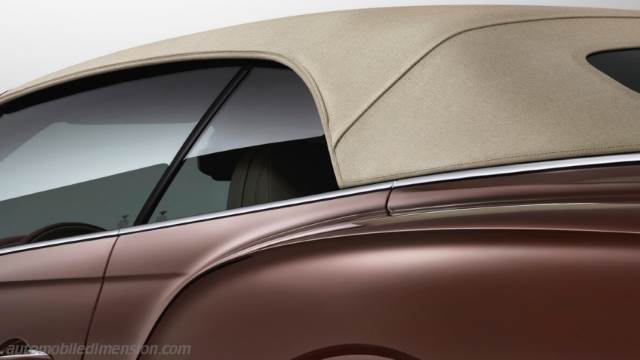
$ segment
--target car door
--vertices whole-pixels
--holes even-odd
[[[60,359],[80,359],[85,352],[84,347],[102,285],[104,273],[119,230],[133,225],[149,196],[196,124],[239,68],[226,64],[207,66],[190,64],[183,66],[153,67],[142,70],[115,73],[67,83],[11,102],[2,107],[0,119],[0,247],[0,345],[0,356],[19,355],[26,359],[45,355],[32,351],[38,350]],[[16,346],[27,342],[32,348]]]
[[[123,358],[133,359],[140,355],[191,356],[198,358],[220,356],[201,347],[191,348],[206,333],[199,331],[185,332],[186,340],[178,344],[165,344],[161,347],[144,347],[152,330],[177,296],[199,278],[206,277],[216,269],[283,240],[297,241],[313,234],[360,226],[360,221],[387,216],[385,205],[390,185],[386,183],[352,189],[338,190],[320,118],[312,97],[303,81],[291,70],[272,63],[250,64],[244,78],[234,89],[185,156],[177,171],[152,210],[146,217],[148,224],[123,230],[113,251],[88,342],[107,348],[114,345],[123,345],[126,349],[116,354]],[[107,357],[97,352],[87,354],[87,359]]]
[[[56,355],[56,359],[80,359],[84,343],[101,285],[109,254],[115,241],[115,236],[105,234],[90,238],[86,237],[66,238],[67,243],[57,245],[53,242],[46,247],[20,250],[10,249],[0,252],[0,309],[1,316],[0,337],[5,345],[0,351],[8,354],[30,352],[35,360],[38,354],[34,350]],[[12,339],[27,342],[33,349],[11,349]]]

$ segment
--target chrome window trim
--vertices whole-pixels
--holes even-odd
[[[21,252],[31,250],[61,245],[100,239],[105,238],[110,238],[118,236],[119,230],[111,230],[109,231],[103,231],[90,234],[64,238],[23,245],[13,246],[0,249],[0,256],[11,253]]]
[[[583,157],[505,165],[447,172],[378,183],[339,190],[331,192],[242,208],[223,211],[156,223],[136,226],[118,230],[107,231],[80,236],[59,239],[38,243],[22,245],[0,249],[0,255],[66,244],[93,240],[171,227],[222,218],[238,215],[338,198],[377,191],[386,190],[416,185],[483,177],[516,174],[550,170],[565,169],[580,167],[630,163],[640,162],[640,153]]]
[[[377,191],[391,189],[393,184],[392,180],[387,182],[379,183],[344,189],[313,195],[286,200],[234,209],[220,211],[218,212],[199,215],[161,222],[142,225],[125,228],[120,231],[119,235],[129,234],[163,228],[205,221],[267,210],[280,208],[332,199],[335,199],[349,196]]]
[[[423,184],[483,177],[524,173],[550,170],[574,168],[579,167],[605,165],[640,162],[640,153],[629,153],[624,154],[582,157],[556,160],[541,161],[504,165],[446,172],[397,180],[393,181],[393,188],[397,188]]]
[[[0,256],[11,253],[60,245],[123,235],[182,225],[222,218],[238,215],[303,204],[311,203],[325,200],[334,199],[383,190],[388,190],[392,188],[392,181],[379,183],[344,189],[330,192],[264,204],[222,211],[189,217],[142,225],[129,227],[123,229],[99,232],[86,235],[64,238],[36,243],[16,246],[0,249]]]

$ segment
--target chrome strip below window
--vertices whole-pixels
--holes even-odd
[[[114,237],[118,235],[118,230],[113,230],[109,231],[103,231],[90,234],[64,238],[28,244],[7,247],[0,249],[0,256],[5,254],[19,252],[60,245],[100,239],[105,238]]]
[[[465,170],[447,172],[398,180],[393,181],[393,188],[447,181],[493,176],[532,172],[559,169],[564,169],[589,166],[617,164],[625,163],[640,162],[640,153],[635,153],[631,154],[624,154],[586,157],[567,159],[533,162],[517,164],[496,166]]]
[[[119,230],[108,231],[91,234],[5,248],[0,250],[0,255],[47,247],[92,240],[176,226],[261,211],[338,198],[377,191],[416,185],[483,177],[505,175],[559,169],[640,162],[640,153],[596,156],[515,164],[447,172],[361,186],[325,193],[265,204],[201,215],[162,222],[131,227]]]

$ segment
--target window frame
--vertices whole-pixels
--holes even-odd
[[[164,168],[157,172],[157,178],[151,179],[146,183],[144,192],[139,194],[135,202],[136,208],[131,210],[131,220],[136,220],[161,178],[166,176],[168,165],[174,160],[179,149],[183,148],[186,138],[202,119],[203,114],[219,96],[223,88],[229,83],[231,78],[244,66],[246,62],[225,60],[217,61],[208,61],[196,60],[152,65],[118,70],[84,78],[76,79],[10,100],[0,105],[0,119],[19,113],[23,110],[61,100],[103,89],[113,86],[149,80],[167,75],[177,76],[178,84],[188,85],[188,80],[180,76],[185,73],[193,73],[201,76],[207,71],[223,71],[227,75],[209,84],[209,81],[203,83],[204,87],[198,90],[201,107],[195,108],[188,117],[189,126],[184,133],[175,138],[175,147],[169,148],[161,162]],[[108,234],[118,230],[117,226],[109,227],[104,226],[104,230],[85,235],[90,236],[103,233]],[[29,232],[38,230],[38,225],[32,224],[26,227],[23,236],[27,236]],[[100,117],[101,110],[91,109],[86,115]],[[74,111],[75,103],[66,103],[66,107],[73,106],[68,110]],[[8,242],[6,248],[16,247],[20,245]],[[140,103],[139,99],[133,98],[131,104]],[[99,209],[85,208],[93,213]],[[48,202],[53,207],[57,207],[56,202]],[[135,222],[124,226],[135,226]],[[32,120],[38,122],[38,119],[28,119],[24,121]],[[110,138],[104,138],[108,144]],[[40,154],[45,155],[40,149]],[[12,207],[6,208],[11,211]]]
[[[132,227],[166,223],[174,221],[178,222],[183,219],[198,218],[198,215],[183,218],[151,223],[150,221],[157,207],[173,181],[180,171],[189,153],[202,134],[209,126],[217,114],[248,76],[253,68],[260,67],[288,69],[300,78],[299,74],[289,67],[273,60],[229,59],[223,60],[210,60],[202,62],[217,65],[222,61],[226,64],[239,67],[238,71],[220,93],[200,119],[175,156],[173,160],[160,179],[150,194],[131,227],[120,229],[124,231]],[[297,199],[312,197],[329,193],[322,193],[313,195],[286,200],[228,210],[215,211],[204,214],[201,216],[223,213],[222,217],[235,215],[234,210],[239,210],[238,213],[243,213],[259,211],[280,207],[276,203],[286,203],[293,202]],[[323,135],[326,141],[326,134],[323,130]],[[249,209],[249,211],[240,211],[244,209]],[[331,174],[336,177],[335,171]],[[268,206],[275,203],[275,206]]]
[[[621,70],[620,68],[621,62],[627,62],[630,60],[624,56],[629,53],[636,59],[640,58],[640,47],[626,47],[624,48],[619,48],[596,51],[586,56],[586,61],[595,69],[617,83],[634,92],[640,94],[640,82],[637,77],[633,81],[628,78],[628,74],[623,73],[625,69]]]
[[[424,176],[404,178],[348,188],[324,193],[235,209],[219,211],[195,216],[159,222],[134,225],[127,228],[98,232],[90,234],[4,248],[0,249],[0,256],[20,252],[68,244],[116,237],[122,235],[155,230],[251,213],[357,195],[380,191],[389,191],[396,188],[439,182],[443,182],[492,176],[505,176],[525,173],[582,167],[605,166],[615,164],[625,164],[640,163],[640,153],[583,157],[575,157],[564,159],[485,167],[476,169],[453,171]],[[234,59],[224,59],[220,60],[203,60],[155,65],[148,65],[140,68],[114,71],[83,79],[70,81],[52,88],[25,95],[0,106],[0,118],[7,109],[15,108],[16,104],[27,106],[59,97],[69,95],[60,89],[84,91],[97,86],[90,86],[94,79],[100,78],[104,81],[113,76],[117,79],[124,72],[140,74],[153,67],[164,68],[195,63],[204,67],[225,62],[229,64],[249,66],[255,64],[290,67],[272,60]]]
[[[160,178],[151,192],[137,216],[132,226],[148,224],[150,219],[163,196],[177,175],[181,168],[187,155],[203,132],[204,132],[218,112],[250,72],[252,66],[247,65],[243,65],[236,73],[210,105],[201,117],[185,140],[168,167]]]
[[[0,256],[4,254],[57,245],[112,237],[127,233],[142,231],[151,228],[161,228],[217,218],[226,217],[298,204],[320,201],[326,199],[347,196],[359,193],[375,191],[390,187],[391,182],[356,188],[344,191],[340,190],[252,206],[235,209],[218,211],[196,216],[151,223],[150,219],[163,196],[180,170],[188,153],[213,120],[217,113],[240,85],[254,67],[269,67],[289,69],[299,76],[293,69],[281,63],[271,60],[245,59],[220,59],[216,60],[198,60],[150,65],[122,70],[118,70],[70,81],[14,99],[0,106],[0,116],[45,102],[109,85],[146,78],[156,75],[173,73],[183,71],[225,66],[233,66],[239,68],[232,78],[212,101],[207,109],[197,122],[153,188],[131,226],[126,228],[97,232],[89,234],[9,247],[0,249]]]
[[[582,157],[495,166],[466,170],[453,171],[416,177],[405,178],[342,189],[336,191],[253,206],[217,212],[184,218],[136,226],[115,230],[94,233],[81,236],[64,238],[48,241],[0,249],[0,256],[8,254],[74,243],[115,237],[123,235],[150,231],[235,216],[274,209],[352,196],[381,191],[392,191],[393,189],[424,184],[437,183],[494,176],[505,176],[537,172],[577,168],[640,163],[640,152],[635,153]]]

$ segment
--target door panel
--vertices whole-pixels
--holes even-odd
[[[165,228],[139,232],[120,236],[113,252],[88,343],[143,345],[158,319],[178,293],[196,278],[259,250],[279,243],[300,241],[319,233],[328,233],[347,228],[359,228],[362,222],[387,216],[385,205],[389,191],[379,191],[340,198],[238,215]],[[137,353],[106,357],[110,358],[135,359]],[[86,359],[100,359],[99,354],[87,354]]]
[[[99,239],[0,255],[0,342],[13,338],[21,338],[33,345],[59,346],[63,344],[74,345],[84,345],[109,255],[115,241],[114,237]],[[81,359],[81,354],[76,352],[72,354],[66,353],[51,354],[57,359]]]

